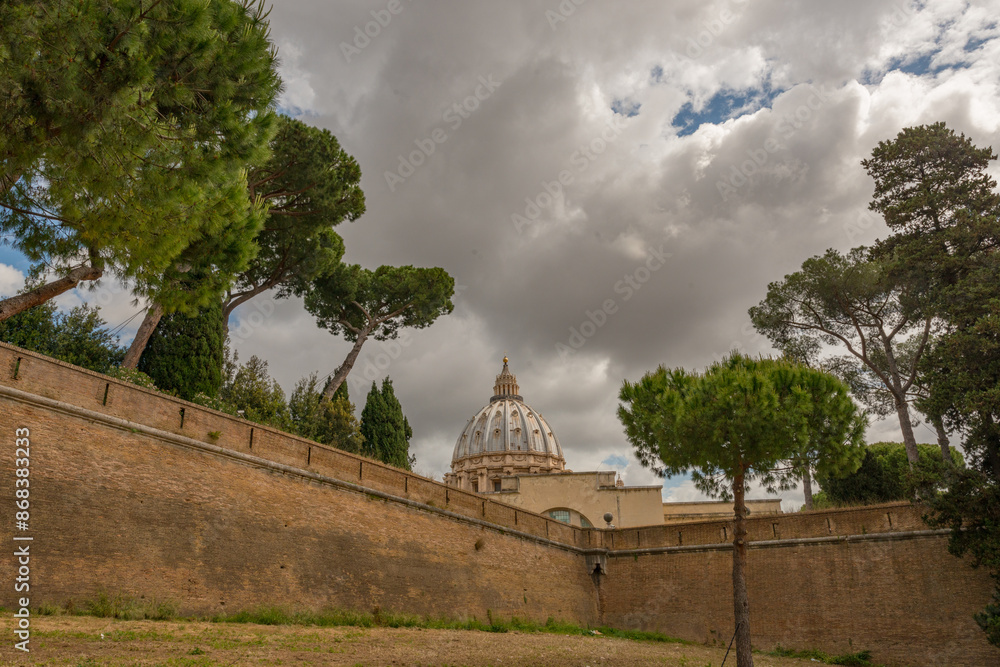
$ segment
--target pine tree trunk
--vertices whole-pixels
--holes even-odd
[[[746,577],[747,547],[746,541],[747,537],[744,474],[741,470],[735,477],[733,483],[734,501],[734,539],[733,562],[734,616],[736,624],[735,635],[737,667],[753,667],[750,626],[749,605]]]
[[[143,320],[127,352],[121,365],[121,368],[136,369],[140,359],[155,329],[163,315],[163,308],[158,304],[152,303],[147,310]]]
[[[90,265],[85,265],[74,269],[65,276],[49,283],[40,286],[28,292],[0,300],[0,322],[30,308],[45,302],[75,287],[81,282],[99,279],[103,274],[103,269],[94,267]]]
[[[943,424],[943,420],[939,415],[931,420],[935,428],[937,436],[937,440],[942,452],[942,456],[945,463],[951,463],[952,459],[950,449],[950,442],[946,431]]]
[[[813,500],[812,483],[810,471],[808,465],[803,467],[802,474],[803,489],[805,500],[805,509],[809,510],[813,510]]]
[[[897,397],[895,401],[897,413],[902,433],[908,460],[911,468],[914,466],[918,458],[918,450],[909,415],[908,405],[906,401]]]
[[[323,392],[323,398],[327,399],[331,399],[341,384],[345,381],[360,353],[361,348],[370,332],[366,330],[359,335],[352,349],[343,363],[338,369],[330,382],[328,383]]]
[[[229,320],[234,310],[258,295],[272,288],[277,283],[265,283],[237,297],[227,299],[223,303],[222,319],[224,336],[228,337]]]

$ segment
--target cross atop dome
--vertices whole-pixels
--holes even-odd
[[[509,371],[508,364],[508,359],[506,354],[503,359],[503,368],[501,373],[497,375],[494,387],[494,395],[490,402],[510,397],[521,400],[519,393],[519,387],[517,383],[516,376]]]

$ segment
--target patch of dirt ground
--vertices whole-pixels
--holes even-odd
[[[386,665],[519,667],[524,666],[593,666],[673,665],[694,667],[720,666],[726,649],[677,643],[656,643],[595,636],[570,636],[536,633],[492,633],[479,631],[342,627],[275,626],[176,621],[124,621],[91,617],[47,616],[31,618],[30,654],[14,649],[14,618],[8,612],[2,616],[3,643],[0,647],[0,662],[4,665],[66,665],[85,667],[104,665],[199,667],[234,665]],[[756,655],[755,664],[760,667],[804,665],[809,661]],[[730,653],[727,664],[735,666],[735,655]]]

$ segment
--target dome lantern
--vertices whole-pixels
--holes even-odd
[[[501,374],[497,375],[494,387],[494,393],[491,402],[503,399],[509,397],[519,400],[523,400],[519,393],[519,387],[517,383],[516,376],[509,371],[508,364],[508,358],[505,356],[503,360],[503,368]]]

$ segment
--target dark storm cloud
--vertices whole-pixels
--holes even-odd
[[[789,2],[583,3],[556,19],[560,3],[403,2],[387,21],[388,3],[284,2],[273,10],[274,38],[287,49],[288,107],[301,109],[305,120],[332,129],[362,165],[369,213],[343,231],[350,261],[444,266],[462,287],[454,314],[396,345],[369,343],[351,378],[352,397],[360,403],[371,379],[390,375],[414,428],[419,470],[440,476],[447,468],[456,434],[488,397],[505,351],[527,401],[549,419],[565,447],[570,468],[598,467],[609,455],[629,452],[614,414],[619,384],[660,364],[702,367],[735,346],[755,352],[770,348],[749,326],[746,310],[763,297],[768,283],[795,269],[810,255],[873,240],[881,227],[862,218],[871,186],[858,163],[878,140],[890,137],[905,124],[951,119],[985,143],[995,139],[995,65],[980,62],[978,76],[886,75],[903,54],[941,49],[948,22],[965,15],[969,33],[983,34],[986,24],[958,8],[917,11],[904,2],[850,2],[820,6]],[[298,303],[280,307],[289,314],[244,345],[282,363],[275,370],[286,387],[324,359],[324,373],[341,361],[347,345],[311,328]],[[734,118],[694,128],[681,138],[670,122],[686,103],[699,110],[720,92],[749,100],[767,100],[766,90],[775,91],[768,107],[742,108]],[[631,465],[626,475],[632,483],[653,481]],[[880,71],[878,86],[859,83],[868,73]]]
[[[998,43],[994,21],[999,3],[929,3],[922,10],[903,0],[853,0],[834,4],[780,1],[582,2],[558,21],[560,2],[452,2],[286,0],[272,8],[272,36],[280,46],[286,87],[282,106],[312,124],[330,129],[361,164],[368,209],[365,217],[341,228],[352,263],[443,266],[462,287],[454,313],[396,345],[368,342],[351,377],[352,398],[361,406],[371,380],[390,375],[414,430],[419,472],[442,476],[460,427],[488,400],[505,351],[528,403],[544,414],[564,446],[569,467],[583,471],[629,451],[614,413],[620,384],[662,364],[700,368],[735,346],[754,352],[770,349],[748,326],[747,309],[764,297],[766,286],[825,249],[870,242],[885,230],[863,216],[872,185],[858,163],[879,140],[893,137],[903,126],[946,119],[981,144],[998,144]],[[317,328],[298,300],[277,302],[273,313],[237,346],[242,357],[264,356],[286,391],[310,371],[331,372],[343,359],[349,346]],[[721,117],[680,135],[671,122],[686,105],[699,114],[721,95],[747,102],[731,118]],[[937,65],[910,72],[893,71],[927,54]],[[624,472],[629,483],[654,482],[632,462]],[[628,277],[640,285],[626,300]]]

